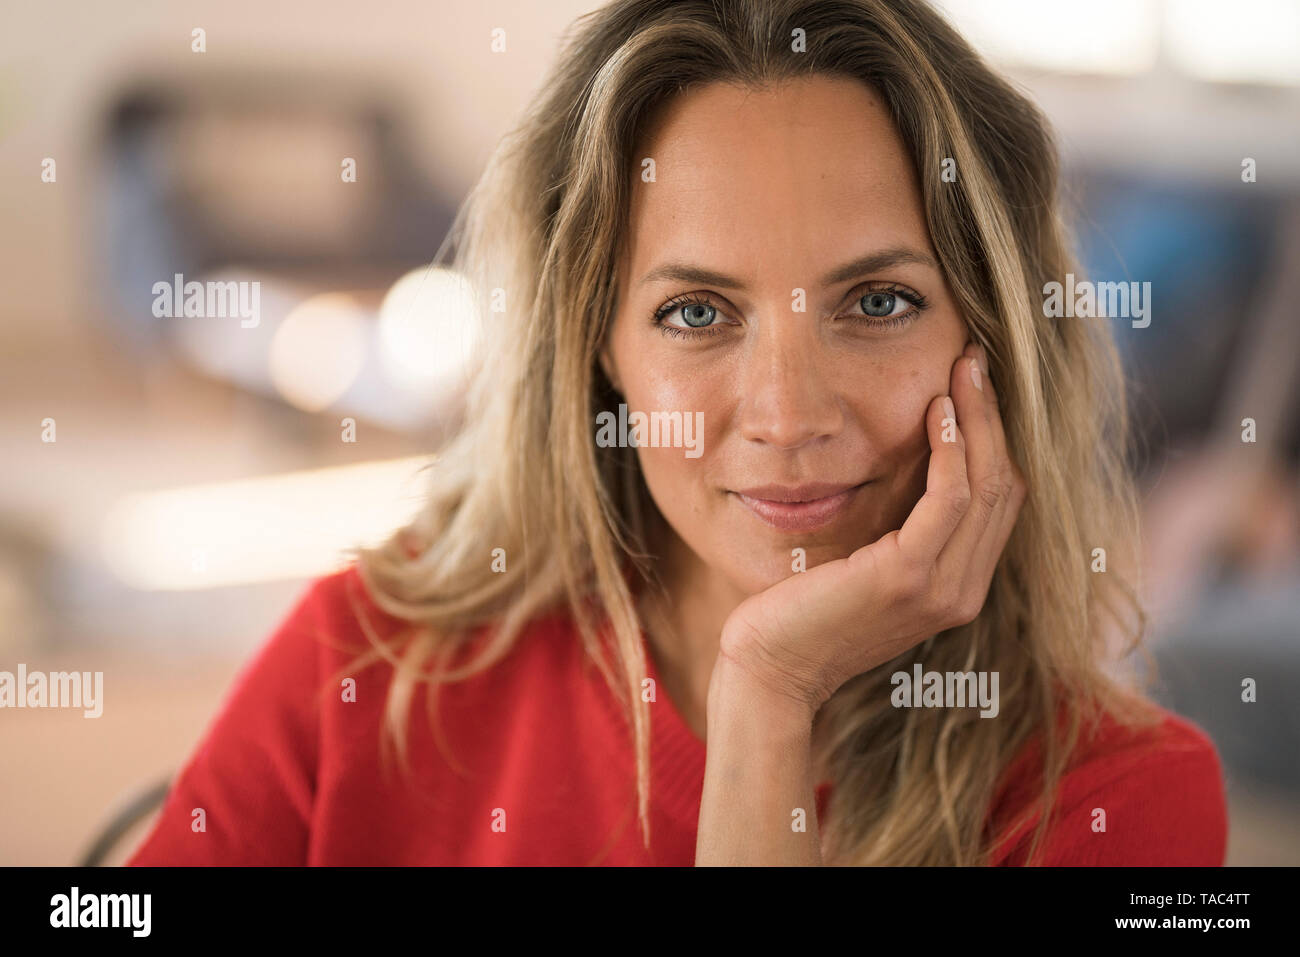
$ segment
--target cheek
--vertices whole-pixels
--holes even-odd
[[[680,531],[684,523],[688,528],[690,516],[698,514],[705,505],[699,493],[701,485],[700,460],[685,457],[682,449],[668,448],[637,448],[637,455],[645,482],[660,512]]]
[[[886,531],[900,526],[924,492],[930,450],[925,425],[926,410],[933,397],[947,391],[945,374],[928,363],[881,363],[869,371],[866,388],[859,387],[849,392],[853,418],[862,430],[872,464],[870,474],[878,483],[867,511],[868,537],[873,539]]]
[[[683,368],[679,357],[656,341],[635,343],[629,336],[616,342],[627,413],[679,413],[684,426],[690,430],[679,437],[692,443],[693,448],[644,446],[635,450],[645,481],[661,511],[669,518],[686,519],[699,508],[698,492],[717,426],[709,411],[719,397],[717,380],[694,374]]]
[[[925,413],[932,396],[931,390],[919,386],[919,376],[878,392],[873,398],[868,409],[861,412],[873,445],[879,450],[882,458],[895,465],[905,464],[928,452],[928,443],[925,430]]]
[[[688,513],[700,504],[695,501],[709,465],[717,459],[709,454],[715,446],[720,420],[710,411],[719,409],[717,389],[706,377],[673,375],[657,369],[641,370],[633,381],[628,383],[625,394],[629,412],[680,414],[684,429],[681,433],[671,430],[683,440],[679,447],[656,446],[638,447],[637,454],[647,484],[664,512]]]
[[[710,391],[716,389],[717,379],[694,374],[688,366],[676,361],[671,354],[665,355],[658,349],[644,354],[628,378],[626,394],[630,407],[648,411],[687,411],[706,410],[711,398]]]
[[[651,352],[625,381],[624,395],[630,412],[680,414],[698,453],[687,456],[682,448],[643,448],[638,451],[643,459],[643,468],[666,474],[699,474],[702,464],[711,460],[710,452],[717,447],[730,387],[722,375],[702,375],[682,367],[668,355],[660,362],[658,354]]]
[[[927,406],[934,396],[946,391],[946,381],[943,375],[920,361],[881,361],[837,369],[838,391],[848,404],[851,417],[862,429],[875,458],[887,469],[906,463],[929,452],[924,423]]]

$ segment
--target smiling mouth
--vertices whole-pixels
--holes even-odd
[[[829,524],[844,514],[858,491],[870,481],[852,485],[821,483],[798,486],[765,486],[730,492],[756,517],[769,526],[785,532],[807,532]]]

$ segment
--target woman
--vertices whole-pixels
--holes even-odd
[[[502,144],[456,222],[456,263],[483,294],[485,355],[475,374],[464,427],[439,456],[428,506],[412,526],[315,586],[243,674],[132,863],[722,864],[1222,864],[1226,829],[1221,772],[1213,746],[1198,728],[1157,708],[1108,672],[1108,653],[1137,644],[1146,623],[1128,582],[1136,504],[1126,467],[1123,383],[1107,327],[1096,320],[1044,318],[1042,288],[1074,271],[1056,208],[1056,160],[1045,122],[931,8],[911,0],[620,0],[585,17],[539,98]]]

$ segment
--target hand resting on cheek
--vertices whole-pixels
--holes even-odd
[[[984,604],[997,563],[1013,529],[1026,493],[1026,483],[1010,456],[983,348],[971,342],[951,368],[949,396],[936,396],[927,407],[926,424],[931,450],[925,491],[900,529],[890,532],[843,559],[828,562],[785,579],[742,602],[726,620],[719,652],[759,683],[816,711],[845,681],[882,664],[938,632],[973,621]]]

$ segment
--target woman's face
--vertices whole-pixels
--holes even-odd
[[[664,430],[636,449],[649,491],[699,573],[710,570],[747,595],[790,575],[799,548],[808,567],[843,556],[900,526],[924,490],[929,451],[923,417],[930,400],[949,392],[949,375],[968,338],[931,246],[915,171],[881,99],[863,83],[821,76],[763,92],[717,83],[678,96],[656,117],[636,155],[638,174],[652,158],[654,182],[635,176],[627,241],[620,264],[618,309],[600,361],[631,413],[679,413],[702,425],[695,449],[667,444],[682,435]]]

